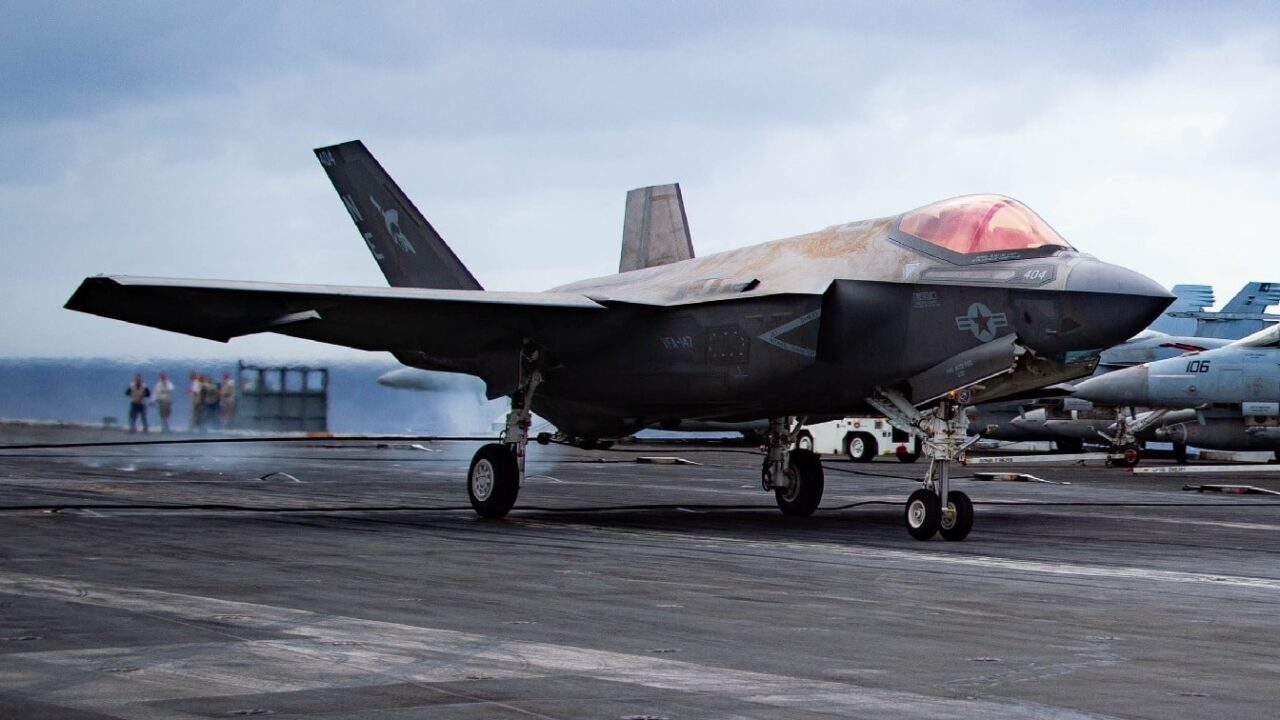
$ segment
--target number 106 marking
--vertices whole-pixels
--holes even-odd
[[[1190,373],[1209,373],[1211,360],[1192,360],[1187,363],[1185,372]]]

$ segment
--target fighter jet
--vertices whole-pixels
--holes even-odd
[[[1122,344],[1103,351],[1094,376],[1145,363],[1221,347],[1266,327],[1280,317],[1265,312],[1268,306],[1280,303],[1280,283],[1247,282],[1219,312],[1204,309],[1215,303],[1212,286],[1181,284],[1173,286],[1174,301],[1151,327]],[[1050,440],[1063,452],[1079,452],[1086,441],[1107,441],[1120,465],[1130,465],[1139,459],[1137,440],[1159,440],[1160,423],[1177,423],[1180,417],[1165,412],[1138,415],[1130,409],[1099,405],[1073,397],[1048,397],[1029,401],[994,403],[971,408],[970,432],[987,438],[1011,441]],[[1175,457],[1185,462],[1186,445],[1174,441]]]
[[[1272,325],[1249,336],[1219,348],[1144,364],[1087,380],[1076,385],[1074,396],[1095,402],[1121,406],[1159,408],[1162,423],[1155,431],[1157,439],[1209,448],[1236,450],[1280,450],[1280,325]],[[1186,409],[1182,418],[1171,415],[1169,410]]]
[[[1254,281],[1245,284],[1237,294],[1218,311],[1204,310],[1214,302],[1212,287],[1201,285],[1178,285],[1172,288],[1177,300],[1151,328],[1174,335],[1193,335],[1198,337],[1236,340],[1261,330],[1280,319],[1280,315],[1266,313],[1267,307],[1280,303],[1280,283]]]
[[[1012,441],[1053,441],[1060,452],[1079,452],[1086,441],[1099,442],[1108,436],[1108,431],[1117,421],[1117,408],[1067,396],[1041,398],[1027,401],[984,404],[970,409],[970,432],[981,435],[985,438]],[[1224,346],[1232,341],[1226,339],[1172,336],[1148,329],[1123,343],[1103,351],[1093,377],[1145,363]],[[1125,448],[1116,446],[1116,454],[1123,457]]]
[[[393,287],[383,288],[114,276],[87,277],[65,305],[71,309],[220,341],[251,333],[272,332],[368,350],[390,351],[407,366],[477,375],[490,398],[510,397],[511,408],[501,442],[481,446],[470,464],[467,486],[470,503],[482,517],[503,517],[514,505],[523,477],[532,410],[573,436],[609,437],[676,420],[771,420],[760,481],[786,515],[809,515],[821,501],[825,478],[817,455],[793,448],[800,419],[834,418],[876,409],[924,434],[930,464],[923,487],[912,494],[903,510],[908,530],[916,538],[964,539],[973,525],[972,502],[949,486],[949,466],[966,447],[964,404],[1009,396],[1088,374],[1094,363],[1075,354],[1114,345],[1149,324],[1172,300],[1168,292],[1143,275],[1080,253],[1023,203],[1000,195],[973,195],[936,202],[905,213],[836,225],[802,235],[702,257],[679,245],[680,234],[656,232],[684,215],[675,198],[650,190],[637,193],[635,216],[651,245],[623,258],[622,272],[534,293],[485,291],[360,142],[355,141],[316,150],[351,216]]]

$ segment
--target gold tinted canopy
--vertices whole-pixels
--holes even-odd
[[[899,225],[900,230],[927,242],[955,253],[966,254],[1035,249],[1050,246],[1073,249],[1064,239],[1037,215],[1024,205],[1014,199],[998,195],[969,195],[950,199],[930,204],[904,214]]]

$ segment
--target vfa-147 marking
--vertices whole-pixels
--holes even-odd
[[[923,434],[930,464],[925,487],[913,494],[904,513],[912,536],[962,539],[974,520],[968,497],[949,488],[949,463],[964,449],[964,404],[1008,396],[1088,374],[1096,360],[1076,354],[1114,345],[1148,324],[1172,299],[1162,287],[1139,274],[1079,253],[1031,210],[1007,196],[981,195],[950,199],[901,214],[852,223],[704,257],[694,257],[680,190],[672,184],[629,192],[620,272],[535,293],[486,292],[359,141],[319,149],[316,153],[393,288],[379,288],[108,276],[87,277],[67,303],[67,308],[221,341],[249,333],[272,332],[364,349],[389,351],[410,367],[474,374],[484,381],[490,398],[508,396],[513,404],[501,442],[480,447],[469,469],[468,492],[478,514],[497,518],[512,509],[523,478],[530,415],[533,410],[569,435],[602,438],[685,420],[730,421],[770,419],[761,483],[787,515],[810,515],[819,504],[825,479],[816,455],[792,448],[801,417],[815,421],[877,411]]]

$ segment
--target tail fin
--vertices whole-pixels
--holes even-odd
[[[629,191],[626,198],[622,249],[619,272],[623,272],[672,263],[692,258],[694,254],[681,192],[678,183],[640,188]]]
[[[1212,285],[1177,284],[1171,289],[1176,299],[1166,310],[1149,328],[1175,336],[1192,336],[1196,334],[1196,320],[1189,318],[1174,318],[1169,313],[1180,312],[1199,312],[1215,303]]]
[[[1280,304],[1280,283],[1247,282],[1242,288],[1222,309],[1222,312],[1235,313],[1263,313],[1269,306]]]
[[[481,286],[434,229],[359,140],[314,150],[317,156],[391,287],[480,290]]]

